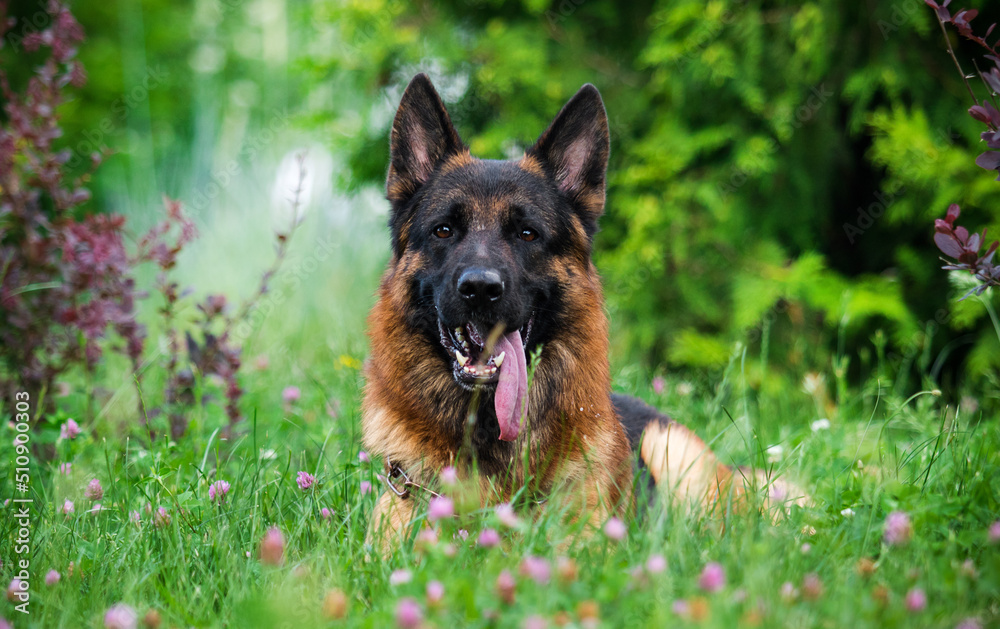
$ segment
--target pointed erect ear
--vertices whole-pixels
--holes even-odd
[[[525,154],[538,159],[545,164],[560,190],[575,206],[589,235],[596,231],[597,221],[604,209],[606,176],[606,170],[609,152],[609,135],[607,115],[599,92],[592,84],[586,84],[567,103],[549,127]]]
[[[443,103],[427,75],[422,73],[416,75],[410,82],[403,95],[393,123],[390,141],[390,164],[387,180],[387,195],[394,207],[398,207],[410,199],[420,186],[427,181],[439,163],[449,156],[465,149],[451,122]]]

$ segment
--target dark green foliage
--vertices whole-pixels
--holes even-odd
[[[412,74],[427,70],[441,87],[453,118],[475,154],[489,158],[513,155],[529,144],[549,113],[586,81],[596,83],[606,99],[613,135],[608,211],[597,239],[597,263],[605,278],[617,357],[674,367],[716,368],[724,365],[740,340],[761,364],[781,364],[769,373],[799,378],[807,365],[836,353],[852,356],[877,326],[888,331],[887,353],[905,366],[926,349],[934,357],[962,328],[982,339],[948,354],[936,375],[947,382],[966,374],[975,383],[987,378],[997,359],[980,351],[996,342],[982,303],[953,313],[949,295],[961,297],[938,272],[929,224],[952,202],[961,201],[979,224],[990,227],[1000,190],[975,164],[977,128],[965,113],[964,88],[946,54],[933,11],[917,0],[861,5],[834,3],[661,2],[623,5],[589,0],[582,2],[458,2],[427,4],[326,5],[316,16],[332,26],[340,43],[314,64],[332,71],[347,91],[365,96],[328,113],[334,128],[350,118],[356,132],[340,145],[350,153],[350,184],[380,184],[385,171],[388,110]]]

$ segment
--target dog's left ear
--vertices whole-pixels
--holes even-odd
[[[596,231],[598,218],[603,214],[605,199],[606,171],[609,153],[609,132],[607,116],[599,91],[592,84],[586,84],[569,100],[549,127],[526,153],[546,164],[560,191],[571,201],[578,212],[589,235]]]

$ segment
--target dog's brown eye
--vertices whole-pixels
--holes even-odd
[[[434,234],[439,238],[450,238],[452,235],[452,229],[447,225],[442,224],[438,226],[434,229]]]
[[[520,232],[519,236],[523,241],[530,242],[535,240],[538,236],[537,232],[529,228],[525,228]]]

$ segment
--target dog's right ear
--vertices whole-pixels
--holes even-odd
[[[420,187],[430,178],[438,164],[448,157],[465,149],[452,123],[441,99],[426,74],[421,73],[412,78],[403,95],[392,126],[390,142],[390,164],[387,179],[387,196],[395,212],[408,202]]]

